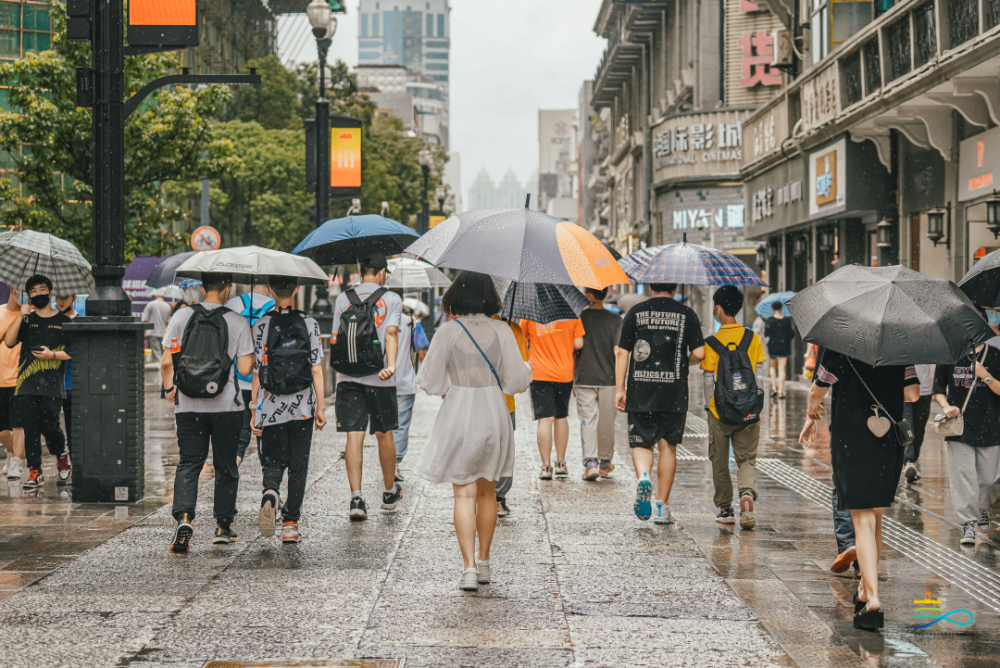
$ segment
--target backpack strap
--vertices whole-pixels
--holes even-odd
[[[362,302],[357,294],[356,290],[352,288],[345,293],[350,303],[356,306],[362,304]]]
[[[707,345],[720,356],[729,349],[725,346],[713,335],[708,337],[704,340]]]
[[[388,291],[385,287],[380,287],[368,296],[364,301],[365,304],[374,304],[378,302],[378,300]]]
[[[737,349],[740,352],[747,353],[750,346],[752,342],[754,334],[753,334],[752,330],[744,328],[744,334],[739,345]]]
[[[503,393],[502,384],[496,371],[493,365],[466,327],[457,317],[455,321],[460,325],[488,365],[495,378],[497,381],[502,393]]]

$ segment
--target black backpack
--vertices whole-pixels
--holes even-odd
[[[200,304],[191,305],[192,315],[184,330],[182,348],[178,357],[174,362],[176,373],[176,384],[180,392],[190,398],[213,398],[221,394],[232,373],[235,385],[234,360],[228,354],[228,327],[224,317],[230,310],[224,307],[209,310]]]
[[[384,288],[378,288],[362,302],[354,289],[348,290],[346,294],[350,304],[341,316],[335,345],[331,347],[331,365],[334,370],[350,377],[363,377],[377,373],[385,368],[382,344],[378,336],[374,313],[374,308],[380,298],[388,291]]]
[[[264,363],[259,372],[260,386],[270,393],[278,395],[291,395],[302,391],[313,385],[310,336],[303,313],[297,311],[281,312],[274,310],[270,314],[268,333],[264,355]]]
[[[732,349],[722,343],[713,335],[704,340],[719,356],[714,396],[716,411],[722,423],[731,426],[741,426],[758,423],[764,402],[763,391],[758,388],[753,365],[749,359],[748,350],[754,335],[751,330],[746,330],[737,348]]]

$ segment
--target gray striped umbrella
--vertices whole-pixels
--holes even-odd
[[[72,243],[45,233],[26,230],[19,232],[7,232],[0,235],[0,281],[18,289],[24,289],[27,279],[35,274],[45,275],[53,282],[53,293],[59,296],[78,294],[88,294],[96,290],[91,270],[91,266]]]
[[[504,318],[529,320],[540,324],[544,324],[560,320],[577,319],[589,305],[589,301],[576,287],[567,285],[538,283],[516,283],[494,275],[493,280],[500,294],[504,295],[503,307],[500,314]]]

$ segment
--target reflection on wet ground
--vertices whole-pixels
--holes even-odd
[[[808,448],[796,443],[805,408],[805,386],[791,384],[788,399],[767,404],[758,461],[758,524],[754,532],[715,523],[703,410],[691,410],[671,504],[678,522],[665,527],[637,521],[631,511],[634,485],[623,420],[619,421],[617,468],[611,479],[590,483],[581,480],[579,428],[571,421],[568,480],[540,481],[530,407],[519,401],[515,486],[508,498],[513,514],[500,522],[494,546],[492,583],[471,594],[456,589],[461,563],[451,523],[451,488],[427,484],[411,474],[429,435],[439,400],[421,396],[417,401],[400,510],[389,514],[376,509],[381,487],[375,445],[367,442],[364,491],[371,507],[368,523],[347,521],[349,494],[342,459],[344,439],[330,427],[315,438],[302,529],[304,542],[293,547],[259,537],[255,524],[262,475],[255,455],[243,463],[236,527],[242,542],[227,546],[211,545],[211,484],[202,486],[193,550],[187,557],[169,554],[171,479],[177,459],[172,416],[156,395],[155,377],[147,391],[146,500],[130,505],[73,504],[47,458],[46,486],[29,496],[15,485],[0,496],[0,666],[373,666],[528,666],[1000,666],[998,532],[976,547],[961,548],[947,483],[946,453],[939,438],[929,435],[921,456],[921,481],[899,487],[897,503],[889,510],[881,575],[887,628],[878,634],[853,630],[850,603],[857,583],[850,572],[839,577],[828,570],[836,554],[829,503],[830,475],[828,438]],[[929,598],[946,610],[969,610],[976,619],[967,627],[945,621],[914,631],[914,601]]]

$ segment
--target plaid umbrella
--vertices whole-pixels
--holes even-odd
[[[24,289],[27,279],[35,274],[43,274],[52,281],[54,293],[58,296],[66,296],[76,294],[89,294],[95,290],[95,284],[91,271],[91,266],[72,243],[47,234],[29,230],[18,232],[7,232],[0,235],[0,281],[18,289]]]
[[[506,318],[517,320],[524,319],[543,324],[560,320],[577,319],[590,303],[577,287],[558,284],[532,283],[517,283],[494,275],[493,279],[499,293],[505,295],[501,315]]]
[[[688,243],[680,243],[637,250],[621,260],[620,265],[634,283],[675,283],[679,285],[738,285],[767,286],[746,264],[733,255],[721,250]]]

